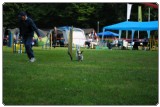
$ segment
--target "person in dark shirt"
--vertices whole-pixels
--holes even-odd
[[[19,21],[20,37],[24,38],[23,39],[23,40],[25,47],[27,55],[30,61],[30,62],[34,62],[35,60],[34,54],[32,48],[32,42],[34,34],[34,30],[36,32],[41,42],[41,36],[39,31],[38,30],[38,29],[35,24],[31,18],[27,17],[27,14],[24,12],[20,12],[19,17]]]
[[[54,48],[56,47],[57,37],[57,28],[55,26],[52,32],[52,37],[53,35],[52,39]]]

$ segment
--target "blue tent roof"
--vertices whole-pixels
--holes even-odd
[[[58,27],[58,29],[69,30],[70,30],[71,27],[69,26],[61,26],[63,27]]]
[[[104,37],[113,36],[111,37],[115,36],[119,36],[119,34],[109,31],[105,31],[104,33]],[[96,34],[99,36],[102,36],[103,34],[103,32],[101,32]]]
[[[145,31],[158,30],[158,21],[143,22],[136,22],[130,21],[127,21],[123,22],[116,24],[108,26],[106,26],[102,29],[104,30],[106,29],[113,30],[134,30]]]

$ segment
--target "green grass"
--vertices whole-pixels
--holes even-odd
[[[79,62],[75,60],[71,61],[67,53],[67,48],[57,48],[50,50],[43,50],[40,48],[34,48],[35,55],[37,60],[33,63],[28,62],[26,54],[13,54],[10,47],[3,47],[3,103],[6,105],[156,105],[158,102],[158,51],[143,51],[121,50],[104,50],[84,49],[84,62]],[[75,50],[74,55],[75,57]]]

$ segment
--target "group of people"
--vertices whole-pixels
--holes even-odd
[[[117,47],[118,45],[118,40],[115,36],[113,40],[111,41],[113,42],[108,42],[107,45],[109,49],[112,49],[112,47]]]
[[[96,32],[95,31],[94,29],[91,33],[89,33],[88,37],[85,43],[86,46],[87,44],[88,48],[92,48],[93,50],[93,47],[98,45],[99,43],[99,39]],[[107,39],[106,44],[106,46],[110,49],[112,49],[112,47],[118,46],[118,40],[115,36],[111,42],[110,43]]]
[[[94,29],[92,32],[90,32],[86,41],[85,44],[86,45],[87,45],[89,49],[91,47],[92,49],[94,45],[98,45],[98,40],[99,42],[97,34]]]

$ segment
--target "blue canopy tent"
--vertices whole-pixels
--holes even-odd
[[[106,32],[101,32],[96,34],[100,37],[104,36],[105,37],[111,36],[112,37],[119,36],[119,34],[109,31],[104,31]]]
[[[122,30],[130,31],[128,30],[132,31],[132,34],[131,39],[133,43],[134,33],[136,30],[139,31],[147,31],[148,37],[149,39],[150,37],[150,31],[154,30],[158,30],[158,21],[143,22],[126,21],[124,22],[123,22],[116,24],[108,26],[103,27],[103,31],[104,32],[107,30],[119,30],[119,38],[121,38],[121,34]],[[102,40],[103,40],[104,34],[105,33],[103,33]]]

